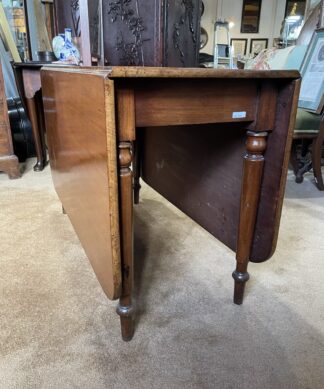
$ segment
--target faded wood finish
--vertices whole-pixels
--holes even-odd
[[[2,71],[1,60],[0,63],[0,171],[7,173],[10,179],[19,178],[21,175],[19,167],[19,162],[17,157],[14,153],[13,148],[11,132],[8,113],[8,109],[7,105],[5,92],[3,75]]]
[[[248,278],[247,267],[249,260],[259,262],[267,260],[273,253],[276,245],[300,82],[298,72],[209,70],[205,69],[101,68],[44,68],[43,84],[46,91],[45,102],[49,136],[51,164],[57,191],[84,247],[91,261],[100,254],[100,266],[93,266],[101,283],[106,290],[117,274],[121,283],[107,296],[120,297],[117,312],[121,318],[123,340],[130,340],[133,335],[134,306],[132,301],[133,273],[133,186],[139,185],[139,171],[147,183],[237,253],[237,267],[235,273],[235,303],[242,303],[244,286]],[[114,263],[110,248],[99,239],[117,231],[117,222],[107,223],[112,214],[120,220],[120,255]],[[110,168],[108,178],[99,167],[104,159]],[[87,236],[90,223],[97,225],[96,235]],[[107,265],[103,256],[111,265],[111,273],[104,275]],[[75,98],[69,101],[69,91],[73,84]],[[107,135],[107,148],[103,147],[102,131]],[[234,111],[245,112],[246,117],[237,118]],[[140,148],[140,153],[133,154],[133,142]],[[132,163],[136,171],[133,183]],[[119,214],[115,204],[119,197]],[[117,186],[117,155],[119,178]]]
[[[179,78],[181,79],[186,78],[229,79],[259,79],[264,80],[268,79],[273,80],[273,79],[288,80],[300,78],[299,72],[295,70],[273,70],[269,71],[259,70],[237,70],[221,69],[191,68],[180,68],[182,69],[171,67],[164,68],[152,67],[130,67],[126,66],[104,67],[80,67],[62,66],[58,67],[54,64],[45,67],[49,69],[51,68],[58,72],[60,71],[66,73],[83,73],[96,74],[100,73],[104,74],[111,79],[126,79],[130,78],[134,79],[169,78]]]
[[[215,72],[215,69],[191,68],[186,68],[182,69],[169,67],[167,68],[155,68],[133,67],[123,67],[118,66],[114,67],[101,68],[107,70],[111,79],[120,78],[182,78],[205,78],[210,79],[214,78],[221,79],[225,78],[226,79],[271,79],[292,79],[300,77],[299,72],[294,70],[289,70],[285,71],[279,70],[266,71],[262,70],[237,70],[217,69]]]
[[[47,71],[42,74],[43,95],[49,146],[50,159],[55,187],[64,208],[71,221],[88,257],[100,283],[107,296],[112,299],[119,298],[121,291],[121,277],[117,171],[117,159],[115,119],[115,107],[113,83],[100,74],[70,74]]]

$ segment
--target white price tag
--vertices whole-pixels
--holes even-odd
[[[243,112],[234,112],[232,113],[232,117],[233,119],[246,118],[247,114],[245,111],[241,111]]]

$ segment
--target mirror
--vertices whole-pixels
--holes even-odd
[[[242,17],[241,24],[241,33],[258,33],[259,31],[260,16],[262,0],[244,0],[243,3]]]

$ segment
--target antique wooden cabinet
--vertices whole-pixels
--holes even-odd
[[[4,86],[4,82],[3,78],[1,62],[0,63],[0,171],[6,172],[10,178],[18,178],[21,176],[19,168],[19,162],[17,157],[18,156],[14,155],[11,132],[9,121],[8,110]]]
[[[170,1],[158,0],[103,0],[103,26],[105,62],[109,65],[163,66],[186,67],[195,67],[198,63],[200,32],[201,0],[174,0]]]

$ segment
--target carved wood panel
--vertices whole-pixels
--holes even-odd
[[[198,62],[198,58],[200,38],[200,1],[194,0],[177,0],[173,1],[168,1],[168,5],[166,11],[166,19],[169,23],[164,27],[168,34],[165,38],[166,44],[166,49],[164,53],[164,60],[165,66],[180,66],[178,67],[195,66]]]
[[[149,2],[145,0],[103,0],[103,24],[105,59],[107,65],[163,66],[197,66],[198,58],[200,26],[200,0],[179,0],[171,1],[153,0]]]

